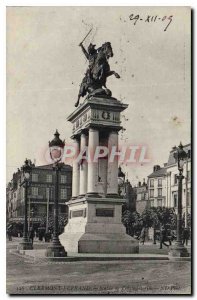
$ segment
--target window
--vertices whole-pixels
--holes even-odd
[[[140,200],[138,201],[142,200],[141,195],[141,194],[140,192],[137,196],[137,200]]]
[[[177,207],[178,203],[178,198],[177,194],[174,194],[174,207]]]
[[[150,187],[154,187],[154,179],[150,179]]]
[[[65,175],[61,175],[61,183],[67,183],[67,176]]]
[[[46,199],[50,199],[48,200],[52,199],[51,194],[52,194],[52,190],[50,188],[46,188],[46,192],[45,190],[46,194]]]
[[[67,196],[68,198],[72,196],[72,191],[71,187],[68,187],[67,190]]]
[[[154,200],[150,200],[150,207],[154,207]]]
[[[154,197],[154,189],[151,189],[150,192],[150,197]]]
[[[52,175],[51,174],[47,174],[46,177],[46,182],[52,182]]]
[[[162,199],[158,199],[157,202],[157,207],[162,207]]]
[[[38,174],[34,173],[32,173],[32,180],[33,182],[37,182],[38,180]]]
[[[32,187],[32,195],[37,196],[38,196],[38,187]]]
[[[178,182],[177,174],[175,174],[174,177],[174,184],[177,184]]]
[[[67,199],[67,189],[61,189],[61,199]]]
[[[162,178],[158,179],[158,186],[162,186],[162,179],[160,179]]]
[[[158,196],[162,196],[162,189],[160,188],[158,188]]]

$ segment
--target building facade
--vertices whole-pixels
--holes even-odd
[[[28,191],[28,217],[34,222],[40,222],[42,215],[52,214],[53,210],[55,190],[55,173],[53,169],[53,165],[37,166],[31,163],[32,170],[29,182]],[[8,183],[6,192],[7,196],[7,221],[12,222],[23,222],[24,218],[24,188],[21,184],[23,175],[21,170],[17,169],[19,170],[13,174],[12,180]],[[70,200],[72,193],[72,167],[64,164],[60,172],[59,181],[59,211],[60,215],[67,215],[67,209],[66,202]]]
[[[148,195],[149,203],[150,207],[156,207],[160,206],[163,207],[167,206],[166,199],[166,171],[167,173],[166,167],[162,167],[162,169],[159,165],[155,165],[153,168],[153,173],[151,173],[148,177]]]
[[[177,162],[175,161],[174,154],[176,150],[176,147],[173,147],[169,154],[168,162],[162,167],[156,164],[153,168],[153,172],[149,175],[146,187],[140,184],[137,188],[137,202],[136,207],[137,211],[141,213],[145,208],[152,207],[164,207],[175,208],[175,212],[177,210],[178,200],[178,178],[177,178],[179,171],[178,172]],[[182,184],[183,182],[182,195],[182,208],[183,214],[191,213],[191,145],[187,143],[183,148],[187,155],[187,160],[185,161],[183,173],[184,178]],[[146,196],[142,201],[141,197],[146,191]]]
[[[127,180],[126,179],[125,186],[125,194],[124,198],[126,199],[126,205],[129,211],[130,210],[131,212],[136,211],[136,202],[137,198],[136,189],[133,187],[132,187],[131,183]]]
[[[176,211],[177,210],[178,200],[178,179],[177,177],[179,172],[178,171],[177,164],[174,157],[175,149],[174,147],[170,152],[169,158],[166,167],[166,206],[169,207],[174,207]],[[184,150],[187,154],[187,159],[184,165],[183,174],[184,178],[182,182],[183,186],[182,187],[182,207],[183,213],[188,212],[186,213],[191,213],[191,146],[192,145],[188,144],[184,146]]]
[[[149,207],[148,196],[148,186],[144,178],[142,185],[140,181],[135,189],[136,189],[136,210],[141,214],[145,209]]]

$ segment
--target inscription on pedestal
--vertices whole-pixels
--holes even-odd
[[[77,211],[72,211],[72,218],[75,217],[82,217],[83,216],[83,212],[85,211],[81,210],[75,210]]]
[[[114,209],[106,208],[97,208],[96,211],[96,216],[101,217],[114,217]]]

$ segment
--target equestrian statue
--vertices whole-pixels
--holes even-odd
[[[79,92],[77,102],[75,103],[75,107],[78,107],[80,98],[86,96],[88,93],[88,97],[94,96],[106,96],[110,97],[112,94],[110,90],[106,88],[106,83],[107,77],[113,75],[117,78],[120,78],[119,74],[114,71],[110,71],[110,67],[108,62],[108,58],[113,57],[113,51],[110,42],[107,42],[97,49],[95,49],[95,45],[91,43],[86,50],[83,44],[84,39],[79,45],[83,52],[89,63],[88,68],[82,81]],[[88,36],[86,35],[85,39]]]

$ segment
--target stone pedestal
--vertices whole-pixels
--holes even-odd
[[[47,247],[45,254],[46,257],[66,257],[67,255],[67,254],[64,247],[59,243],[55,244],[57,245],[54,244]]]
[[[33,248],[32,243],[29,241],[23,241],[21,242],[20,242],[17,248],[19,249],[17,250],[32,250]]]
[[[82,253],[112,253],[116,254],[131,253],[139,253],[139,242],[126,234],[126,229],[121,221],[121,216],[123,200],[119,199],[106,198],[84,197],[84,198],[71,201],[68,203],[69,209],[69,221],[66,227],[63,234],[59,236],[61,242],[67,252]]]
[[[122,213],[122,206],[125,200],[118,198],[118,161],[117,157],[118,149],[118,132],[122,129],[120,119],[120,113],[127,108],[128,105],[122,103],[115,98],[103,97],[91,97],[90,99],[86,99],[83,104],[76,109],[68,118],[68,121],[72,122],[73,126],[73,133],[72,137],[77,145],[78,149],[83,151],[83,146],[88,146],[88,155],[90,159],[89,163],[82,161],[78,167],[75,161],[73,163],[73,198],[67,203],[69,208],[69,219],[63,233],[59,236],[61,243],[64,247],[66,252],[85,253],[115,253],[113,254],[135,253],[139,253],[139,242],[133,238],[126,234],[126,229],[121,221]],[[97,146],[104,146],[108,147],[109,153],[97,161],[93,161],[95,152]],[[110,160],[111,151],[114,157]]]
[[[169,254],[169,258],[173,260],[189,257],[189,254],[187,250],[184,246],[179,244],[175,244],[170,250]]]

